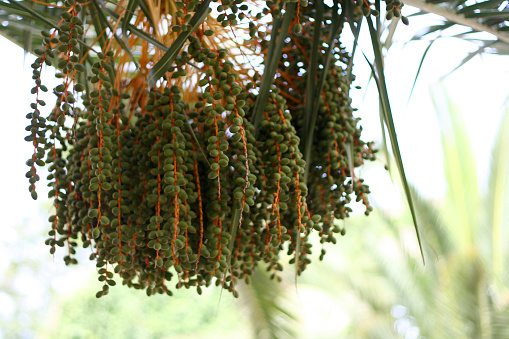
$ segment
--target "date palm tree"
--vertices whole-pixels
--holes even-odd
[[[370,66],[380,94],[382,125],[387,131],[417,232],[414,204],[405,176],[384,79],[381,34],[383,27],[380,14],[388,20],[408,22],[401,13],[402,1],[386,1],[384,13],[381,2],[352,1],[222,1],[216,5],[210,1],[138,0],[112,1],[68,1],[10,0],[0,2],[1,34],[39,56],[33,66],[34,96],[26,140],[34,145],[34,152],[27,162],[30,194],[36,199],[37,166],[49,165],[55,210],[47,243],[54,254],[56,247],[67,247],[66,264],[74,264],[77,244],[96,249],[91,258],[97,260],[102,288],[95,296],[104,296],[115,283],[111,266],[121,275],[126,285],[152,293],[172,293],[163,282],[175,274],[179,280],[178,287],[209,286],[212,280],[236,295],[235,280],[249,279],[260,261],[268,262],[277,280],[279,252],[286,241],[298,275],[308,266],[309,235],[314,228],[325,242],[335,243],[340,230],[333,220],[347,218],[351,199],[362,201],[369,215],[368,187],[354,173],[355,168],[374,158],[373,144],[364,142],[348,96],[352,80],[352,59],[363,21],[367,24],[375,57]],[[446,1],[432,4],[416,1],[409,4],[448,19],[441,26],[428,29],[427,35],[457,24],[467,26],[466,37],[476,30],[491,33],[497,40],[481,41],[482,49],[492,47],[502,53],[507,42],[507,3],[501,0],[475,3]],[[39,115],[46,103],[37,96],[47,90],[39,75],[44,64],[57,67],[62,83],[53,89],[57,97],[54,109],[44,118]],[[340,37],[347,25],[355,37],[355,44],[347,52]],[[160,149],[159,140],[171,136],[174,149]],[[163,174],[172,172],[174,176],[163,182]],[[160,209],[167,201],[171,211]],[[119,171],[103,164],[111,162]]]

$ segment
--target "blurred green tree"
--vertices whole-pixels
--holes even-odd
[[[329,291],[333,288],[326,282],[337,281],[345,291],[343,299],[352,321],[347,337],[364,338],[396,338],[402,335],[406,338],[509,338],[509,215],[509,113],[502,119],[491,153],[492,159],[486,184],[478,178],[477,170],[478,166],[472,148],[472,138],[467,132],[457,108],[444,96],[439,96],[438,92],[434,95],[437,114],[440,123],[447,191],[443,201],[438,203],[424,199],[414,189],[412,193],[414,199],[421,232],[426,263],[423,268],[418,250],[408,244],[409,227],[405,223],[408,215],[397,220],[387,215],[380,215],[387,226],[370,224],[370,232],[349,240],[342,252],[351,255],[359,254],[354,261],[344,260],[344,266],[330,270],[321,269],[324,273],[322,286]]]
[[[240,284],[241,294],[238,301],[228,294],[215,289],[205,289],[201,297],[192,291],[184,290],[175,294],[172,298],[162,295],[148,296],[135,290],[123,288],[114,290],[105,298],[99,300],[94,296],[95,284],[94,277],[90,277],[90,284],[85,284],[83,289],[69,296],[54,299],[48,311],[46,322],[37,328],[37,337],[48,338],[119,338],[128,339],[159,338],[163,339],[172,338],[187,339],[210,338],[297,338],[299,330],[298,311],[293,307],[294,302],[285,291],[285,285],[270,280],[265,272],[257,269],[250,285]]]

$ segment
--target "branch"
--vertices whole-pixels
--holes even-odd
[[[417,8],[427,12],[441,16],[455,23],[469,27],[476,31],[480,31],[490,33],[496,36],[500,40],[509,43],[509,34],[501,32],[493,28],[486,25],[480,23],[476,21],[457,14],[438,6],[424,2],[420,0],[401,0],[406,4]]]

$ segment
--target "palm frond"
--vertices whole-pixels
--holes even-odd
[[[254,329],[255,338],[299,338],[299,321],[293,299],[284,291],[289,289],[281,284],[277,283],[268,276],[261,268],[257,268],[252,276],[249,285],[242,284],[237,287],[241,290],[241,297],[240,301],[244,306],[250,317],[251,323]]]
[[[432,92],[432,97],[440,124],[445,176],[448,183],[447,204],[451,209],[450,218],[447,222],[450,234],[455,236],[461,249],[465,250],[469,248],[475,239],[474,235],[479,219],[480,194],[478,184],[477,167],[471,146],[471,142],[457,107],[451,103],[445,95],[445,91],[442,87],[441,92],[437,91]]]
[[[507,319],[509,319],[509,304],[507,304],[502,308],[496,310],[494,316],[492,317],[492,321],[491,325],[492,329],[492,338],[497,339],[501,339],[509,337],[509,328],[507,325]]]
[[[491,259],[492,263],[492,272],[495,281],[495,285],[499,287],[508,285],[509,280],[509,276],[506,272],[506,268],[509,262],[509,248],[506,246],[509,238],[509,136],[507,132],[509,127],[509,114],[506,112],[501,122],[492,152],[492,159],[490,167],[489,186],[489,195],[486,202],[487,214],[486,218],[488,227],[483,228],[484,237],[488,237],[487,242],[492,245],[488,247],[489,251],[485,251],[486,257]]]
[[[506,20],[509,12],[506,1],[500,0],[495,1],[491,0],[477,2],[474,6],[464,1],[444,0],[427,2],[419,0],[405,0],[404,3],[417,8],[424,12],[438,15],[446,19],[439,30],[443,30],[454,25],[460,25],[465,26],[468,32],[486,32],[491,34],[501,41],[509,44],[509,35],[507,31],[509,27]]]
[[[374,58],[375,65],[370,65],[374,79],[377,85],[382,110],[383,122],[387,128],[390,138],[393,153],[404,189],[408,204],[411,213],[422,258],[424,263],[424,255],[422,248],[416,216],[409,185],[407,181],[405,173],[394,123],[384,74],[383,58],[380,37],[375,29],[371,18],[367,18],[375,59]]]

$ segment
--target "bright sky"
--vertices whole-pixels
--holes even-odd
[[[509,75],[509,57],[492,55],[477,56],[444,79],[442,87],[440,83],[441,79],[455,69],[470,52],[477,50],[477,45],[452,38],[438,39],[429,50],[410,101],[408,102],[410,92],[420,61],[428,43],[424,41],[413,41],[406,44],[416,32],[430,23],[422,18],[411,18],[410,25],[398,27],[394,43],[387,56],[385,73],[392,111],[407,177],[425,197],[438,198],[445,192],[446,186],[442,171],[442,157],[438,121],[429,91],[435,91],[440,94],[444,88],[451,101],[458,107],[469,133],[474,136],[473,144],[479,163],[479,175],[482,184],[487,175],[490,156],[489,151],[498,127],[498,123],[504,110],[504,104],[509,97],[507,82]],[[357,85],[364,87],[360,90],[352,90],[353,105],[359,108],[359,115],[362,119],[365,139],[381,140],[381,133],[378,115],[378,99],[376,86],[372,80],[366,93],[370,70],[361,53],[357,53],[354,72],[357,76]],[[392,199],[386,198],[391,185],[380,169],[373,180],[365,179],[372,188],[374,200],[384,206],[389,206]],[[359,40],[361,48],[368,55],[372,55],[369,38],[367,34]]]
[[[400,147],[408,177],[426,197],[439,197],[445,190],[445,183],[441,171],[441,154],[437,120],[429,93],[430,88],[441,89],[436,86],[439,79],[454,69],[469,52],[475,50],[477,46],[453,39],[438,40],[430,51],[426,60],[412,98],[407,107],[409,94],[426,42],[412,42],[403,47],[402,41],[407,41],[420,26],[416,17],[409,27],[400,27],[394,44],[386,61],[386,76]],[[30,65],[33,57],[27,56],[25,62],[22,49],[0,37],[0,101],[5,122],[0,137],[1,152],[3,165],[0,169],[3,193],[0,197],[0,208],[3,223],[0,241],[0,280],[4,275],[9,262],[16,259],[10,250],[20,239],[14,227],[23,227],[26,235],[31,236],[35,247],[17,255],[32,256],[46,255],[49,263],[52,259],[46,248],[41,231],[47,229],[47,213],[50,205],[45,197],[43,184],[39,185],[39,200],[35,203],[29,195],[25,162],[32,153],[31,146],[23,140],[27,123],[25,116],[33,99],[30,90],[33,84]],[[508,96],[509,63],[507,57],[486,55],[482,58],[477,57],[445,79],[445,87],[452,101],[459,106],[469,131],[475,136],[475,150],[478,157],[480,177],[486,177],[489,160],[489,150],[501,116],[504,101]],[[359,52],[354,67],[361,90],[351,90],[354,97],[353,106],[358,107],[365,133],[364,140],[381,140],[378,112],[378,98],[375,86],[371,83],[365,96],[366,85],[369,77],[369,68]],[[394,208],[403,200],[395,191],[385,170],[377,169],[366,173],[366,181],[371,187],[373,200],[381,206]],[[52,76],[54,71],[50,70],[41,78],[50,89],[56,84]],[[362,50],[369,56],[369,36],[363,36],[360,42]],[[66,270],[58,255],[52,267],[53,272]],[[37,283],[24,278],[21,282],[35,289]],[[50,106],[53,101],[52,95],[48,95],[45,100]],[[0,318],[9,317],[9,312],[4,310],[0,314]],[[0,292],[0,304],[4,304],[6,296]],[[63,280],[60,287],[66,287]]]

